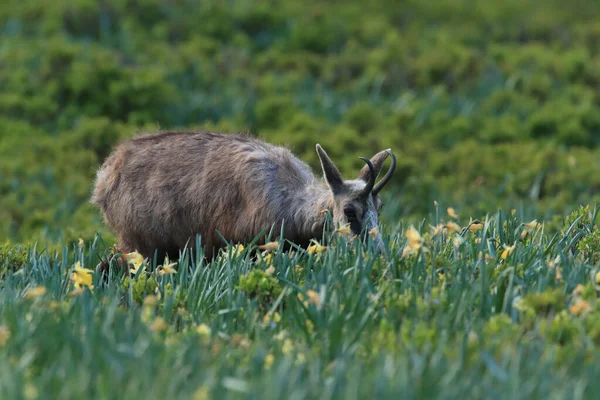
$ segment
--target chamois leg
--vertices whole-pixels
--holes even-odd
[[[133,251],[131,245],[122,239],[120,239],[117,245],[111,249],[111,251],[107,258],[103,258],[100,262],[96,267],[96,271],[102,274],[107,273],[109,269],[111,260],[115,260],[119,269],[121,269],[127,266],[127,261],[122,255]],[[120,254],[120,257],[114,257],[118,254]]]

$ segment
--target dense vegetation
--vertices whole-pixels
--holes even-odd
[[[32,0],[0,2],[0,398],[294,398],[364,398],[372,395],[409,398],[599,398],[600,323],[600,235],[594,205],[600,195],[600,5],[590,0],[406,1],[181,0]],[[386,193],[382,232],[391,256],[387,261],[336,232],[312,247],[283,253],[280,242],[262,250],[252,246],[229,248],[210,264],[194,251],[175,262],[126,256],[127,269],[111,268],[105,276],[93,269],[102,257],[110,257],[114,238],[88,201],[96,169],[118,141],[156,128],[248,131],[287,146],[317,169],[314,144],[320,141],[348,177],[363,165],[357,158],[391,147],[398,156],[398,170]]]
[[[102,242],[82,242],[59,253],[0,249],[2,288],[0,292],[0,397],[5,398],[202,399],[361,398],[511,398],[598,398],[600,392],[598,360],[600,339],[600,270],[600,232],[595,222],[597,210],[582,208],[566,218],[556,234],[549,234],[546,224],[520,220],[517,213],[491,215],[486,221],[457,232],[455,219],[441,213],[431,226],[409,228],[385,238],[392,257],[389,263],[338,233],[322,244],[285,253],[277,243],[262,251],[252,246],[230,248],[211,264],[206,264],[199,253],[188,254],[177,263],[143,262],[134,254],[128,255],[132,278],[113,268],[107,277],[93,271],[98,253],[104,253]]]
[[[0,3],[0,221],[0,241],[71,241],[80,236],[91,239],[97,230],[107,234],[88,200],[95,169],[118,140],[147,129],[199,128],[254,132],[271,141],[287,145],[316,168],[315,142],[320,141],[348,174],[354,174],[361,165],[357,158],[390,147],[399,155],[400,167],[394,182],[397,191],[391,216],[428,214],[436,200],[458,205],[478,215],[497,208],[535,204],[535,210],[550,213],[570,211],[576,203],[587,204],[598,198],[600,157],[600,13],[596,1],[578,0],[566,3],[555,0],[509,0],[491,4],[484,0],[426,2],[377,0],[368,2],[260,1],[117,0],[100,2],[85,0],[54,1],[31,0]]]

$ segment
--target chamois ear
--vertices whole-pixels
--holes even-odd
[[[374,155],[370,160],[374,168],[375,174],[378,176],[385,161],[388,157],[390,153],[389,150],[384,150]],[[358,179],[362,180],[365,182],[369,182],[371,177],[370,178],[371,172],[368,165],[365,165],[360,171]]]
[[[316,144],[316,150],[320,160],[324,176],[334,194],[337,194],[343,191],[344,183],[341,174],[335,165],[328,156],[324,149],[319,145],[321,144]]]

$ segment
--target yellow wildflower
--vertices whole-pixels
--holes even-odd
[[[127,253],[123,255],[129,264],[131,264],[138,269],[140,265],[141,266],[144,261],[144,259],[142,255],[136,251],[128,253]]]
[[[556,281],[562,281],[563,277],[562,275],[562,271],[560,267],[556,267],[555,272],[555,277]]]
[[[149,294],[151,295],[148,295],[144,298],[143,305],[149,307],[153,307],[157,305],[158,304],[158,300],[156,297],[156,296]]]
[[[475,232],[481,230],[483,227],[483,223],[479,220],[475,219],[477,220],[474,220],[470,223],[468,228],[471,232]]]
[[[211,328],[207,325],[203,323],[196,327],[196,332],[202,337],[206,338],[211,336]]]
[[[439,224],[436,226],[435,227],[430,225],[430,226],[433,231],[433,233],[432,231],[433,236],[436,236],[442,233],[443,233],[443,227],[445,227],[441,224]]]
[[[43,286],[39,286],[27,289],[24,295],[24,298],[29,299],[33,299],[44,295],[47,291],[45,287]]]
[[[270,313],[272,312],[268,312],[264,315],[263,319],[263,323],[266,324],[270,323],[271,322],[277,323],[281,321],[281,316],[278,312]]]
[[[173,268],[178,263],[169,263],[171,264],[163,265],[159,271],[159,275],[161,276],[163,275],[176,274],[177,272],[177,270]]]
[[[501,255],[501,258],[504,259],[508,258],[514,251],[515,249],[515,245],[509,246],[503,244],[503,247],[504,249]]]
[[[274,242],[269,242],[264,244],[260,246],[259,247],[260,250],[275,250],[279,248],[279,242],[277,241],[272,241]]]
[[[270,266],[272,263],[273,259],[273,255],[270,253],[266,254],[266,256],[263,252],[262,256],[262,260],[263,262],[266,266]]]
[[[273,267],[272,265],[268,267],[265,271],[268,275],[273,275],[275,272],[276,271],[274,265]]]
[[[302,293],[299,293],[297,296],[299,300],[303,303],[305,307],[308,307],[308,301]]]
[[[70,292],[69,293],[68,295],[70,298],[75,297],[81,295],[84,291],[85,290],[81,287],[78,287],[76,288]]]
[[[309,302],[314,304],[316,305],[320,305],[321,301],[320,295],[315,291],[313,290],[308,290],[307,292],[308,300]]]
[[[336,229],[336,231],[335,232],[341,235],[347,235],[351,234],[350,224],[346,224]]]
[[[155,332],[160,332],[164,331],[169,328],[168,327],[167,323],[165,321],[162,317],[159,316],[155,318],[150,327],[151,330]]]
[[[327,246],[323,246],[319,244],[319,242],[313,239],[312,241],[313,245],[308,246],[307,251],[310,254],[317,254],[327,250]]]
[[[446,223],[446,227],[449,232],[449,233],[460,232],[461,230],[461,226],[456,223],[452,221],[450,221]]]
[[[406,233],[407,243],[403,251],[403,257],[417,253],[423,244],[423,239],[420,234],[415,228],[411,226]]]
[[[78,260],[74,266],[74,270],[71,274],[70,279],[74,284],[75,287],[78,288],[82,286],[86,286],[93,289],[92,282],[92,270],[81,267],[81,264]]]
[[[244,245],[240,244],[237,244],[231,248],[231,252],[232,258],[236,258],[241,255],[245,248]]]
[[[464,241],[463,237],[459,235],[456,235],[453,239],[453,244],[455,248],[457,248],[461,246]]]
[[[377,228],[376,227],[369,229],[369,234],[373,239],[377,238],[378,232]]]
[[[406,238],[408,239],[408,243],[410,246],[419,249],[423,242],[423,240],[420,234],[415,228],[411,226],[407,231],[406,234]]]
[[[587,311],[591,308],[590,303],[584,300],[577,298],[574,303],[569,306],[569,311],[574,315],[579,315]]]
[[[533,220],[532,222],[526,223],[523,224],[525,228],[521,233],[521,239],[525,239],[529,233],[535,231],[539,224],[538,224],[537,220]]]
[[[448,215],[452,218],[454,219],[458,219],[459,217],[454,208],[450,207],[448,207],[447,210]]]
[[[292,352],[294,348],[293,341],[292,343],[291,339],[287,338],[287,340],[286,338],[282,347],[282,353],[287,355],[288,354]]]
[[[10,332],[7,326],[3,325],[0,325],[0,347],[3,347],[7,342],[10,337]]]
[[[78,245],[79,249],[83,249],[85,245],[84,240],[81,238],[79,238],[78,241]]]
[[[133,266],[130,269],[133,274],[137,274],[139,269],[143,264],[144,263],[144,259],[142,255],[136,251],[133,252],[124,254],[123,256],[127,261],[128,265],[129,264]]]
[[[533,221],[524,224],[529,230],[533,230],[537,228],[538,224],[537,220],[533,220]]]
[[[281,331],[275,335],[274,334],[274,339],[278,341],[283,341],[287,336],[287,332],[284,330]]]
[[[265,357],[264,364],[264,368],[268,371],[271,367],[275,359],[274,355],[270,353]]]

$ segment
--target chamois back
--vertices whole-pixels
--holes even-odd
[[[154,134],[145,134],[124,142],[117,146],[99,169],[91,201],[100,208],[106,222],[119,236],[119,249],[124,252],[137,250],[146,257],[151,257],[156,249],[161,257],[165,254],[176,257],[180,249],[194,245],[196,234],[200,234],[206,257],[212,256],[214,250],[225,245],[217,232],[231,242],[245,242],[285,220],[286,237],[291,240],[307,241],[313,228],[314,221],[304,221],[298,210],[299,196],[304,196],[307,187],[319,185],[308,166],[283,147],[277,147],[245,134],[225,134],[206,132],[162,132]]]

